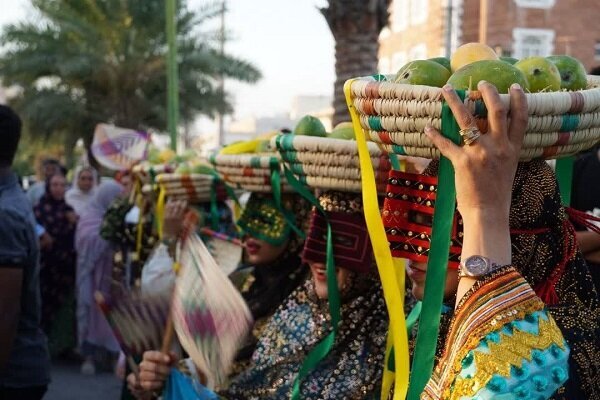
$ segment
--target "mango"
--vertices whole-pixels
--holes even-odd
[[[479,81],[484,80],[496,86],[499,93],[507,93],[510,86],[514,83],[518,83],[526,92],[529,88],[528,82],[522,71],[512,65],[499,60],[484,60],[474,62],[463,67],[457,71],[449,78],[448,83],[452,85],[454,89],[475,90]]]
[[[417,60],[408,63],[401,68],[396,75],[394,82],[398,83],[439,87],[443,87],[450,76],[450,71],[437,62],[426,60]]]
[[[556,65],[561,77],[561,89],[565,89],[571,91],[581,90],[587,88],[587,79],[585,67],[583,65],[580,61],[572,57],[565,55],[554,55],[546,58]]]
[[[508,63],[512,65],[516,64],[519,60],[513,57],[505,56],[500,56],[499,58],[500,60]]]
[[[446,57],[437,57],[428,59],[429,61],[433,61],[443,66],[450,71],[451,69],[450,59]]]
[[[327,134],[327,138],[331,138],[349,140],[355,140],[355,133],[351,122],[342,122],[337,124],[331,132]]]
[[[537,56],[523,59],[515,64],[514,66],[522,71],[525,75],[529,84],[529,88],[530,92],[547,92],[558,91],[561,87],[561,76],[556,66],[550,61],[543,57],[538,57]]]
[[[326,137],[326,130],[324,126],[321,121],[317,118],[309,115],[306,115],[300,119],[294,130],[294,134],[298,135],[302,135],[322,137]]]
[[[167,148],[160,151],[159,156],[161,163],[165,163],[165,164],[170,162],[176,157],[176,153],[171,149]]]
[[[467,43],[457,48],[451,58],[451,71],[454,72],[471,63],[484,60],[498,60],[498,56],[492,48],[482,43]]]

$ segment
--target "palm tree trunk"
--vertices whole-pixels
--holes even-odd
[[[379,43],[378,38],[381,31],[388,23],[389,15],[388,8],[392,0],[328,0],[328,7],[321,10],[335,39],[336,75],[333,104],[334,109],[333,124],[350,120],[343,91],[343,84],[350,78],[373,74],[377,72]]]
[[[349,121],[350,117],[346,103],[343,87],[346,81],[349,79],[373,74],[377,72],[378,62],[378,33],[372,32],[358,32],[349,35],[345,35],[336,40],[335,50],[336,64],[335,62],[336,79],[334,86],[334,96],[333,103],[334,113],[332,122],[334,126],[340,122]]]

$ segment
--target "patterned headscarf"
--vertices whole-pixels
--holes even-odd
[[[372,265],[372,248],[363,213],[362,194],[331,191],[326,191],[319,196],[320,205],[326,211],[326,217],[313,208],[311,215],[310,226],[302,257],[305,262],[326,263],[326,248],[327,220],[331,225],[333,236],[333,252],[336,266],[363,273],[370,272]]]

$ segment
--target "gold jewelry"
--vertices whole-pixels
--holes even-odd
[[[470,145],[474,143],[481,135],[481,133],[479,129],[475,126],[470,126],[470,127],[463,129],[459,130],[459,133],[463,139],[464,144],[466,145]]]
[[[459,134],[463,137],[472,135],[475,132],[480,130],[476,127],[477,126],[471,125],[466,128],[462,129],[459,130]]]

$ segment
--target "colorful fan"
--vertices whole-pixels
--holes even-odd
[[[211,255],[214,257],[215,261],[223,273],[228,276],[230,274],[239,266],[242,256],[242,242],[237,238],[216,232],[207,228],[201,228],[200,233]]]
[[[252,318],[245,301],[215,261],[202,241],[197,235],[192,235],[184,242],[180,256],[181,269],[178,275],[171,309],[173,324],[181,345],[191,357],[197,367],[206,376],[206,384],[210,388],[223,384],[229,372],[229,368],[239,347],[244,340],[251,326]]]
[[[98,124],[95,129],[93,142],[91,148],[92,153],[99,163],[105,167],[110,169],[119,171],[128,169],[138,162],[146,158],[147,149],[149,142],[149,136],[146,132],[129,129],[121,128],[106,124]]]
[[[140,356],[146,351],[159,349],[162,342],[169,309],[170,295],[145,296],[138,294],[126,294],[112,301],[108,302],[100,292],[96,292],[95,298],[98,305],[107,319],[124,353],[129,356]]]

